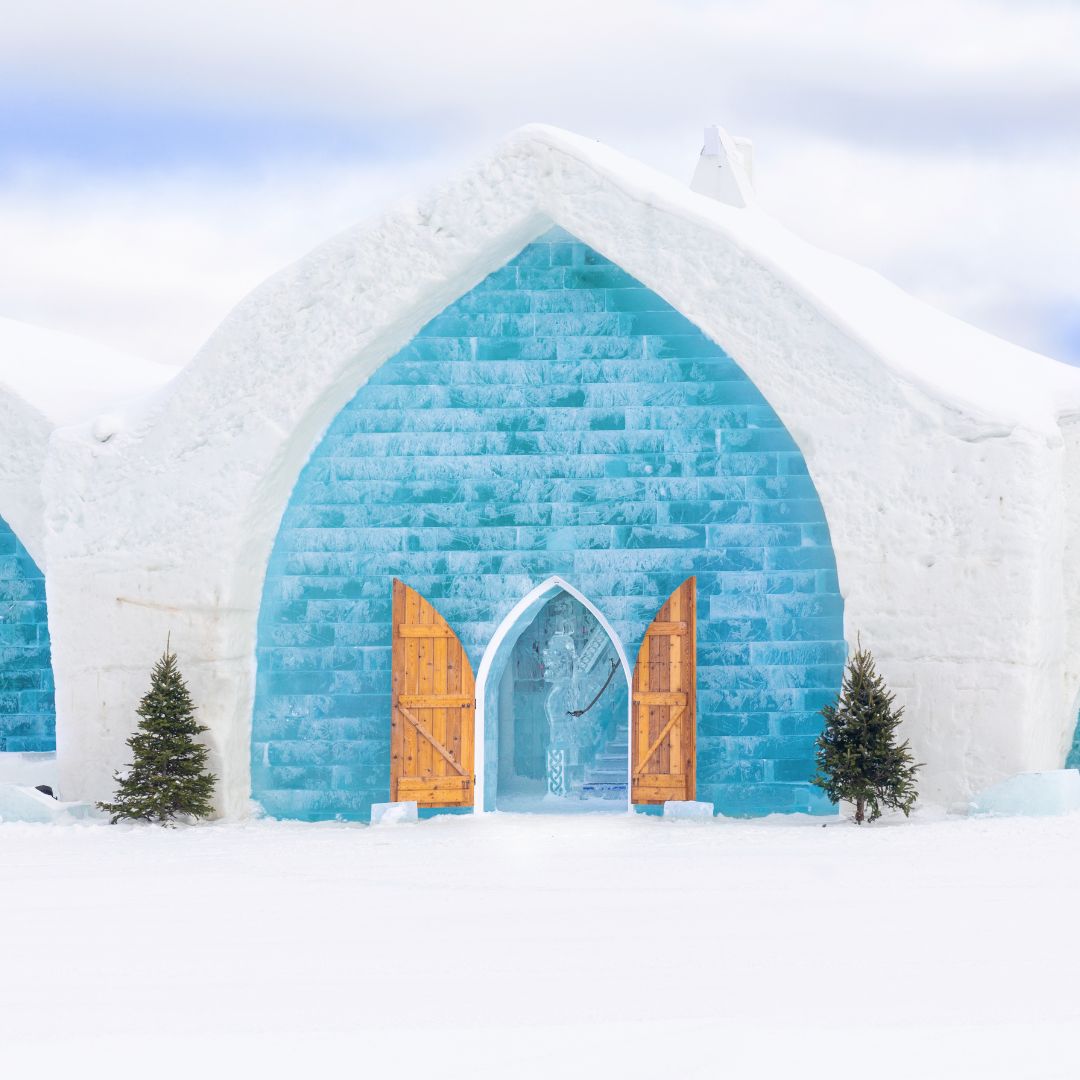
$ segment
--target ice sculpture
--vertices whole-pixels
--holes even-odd
[[[612,644],[603,628],[591,613],[583,610],[584,620],[574,620],[574,602],[567,595],[552,600],[549,635],[542,651],[544,682],[549,686],[545,706],[549,730],[547,758],[547,788],[550,795],[584,797],[595,792],[586,791],[587,769],[614,734],[617,718],[613,710],[600,702],[619,668],[619,661]]]

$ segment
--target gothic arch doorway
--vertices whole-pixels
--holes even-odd
[[[484,747],[477,767],[478,808],[542,812],[623,811],[629,809],[629,702],[630,668],[621,643],[602,613],[574,588],[558,578],[552,578],[527,594],[503,620],[481,662],[477,684],[477,747]]]

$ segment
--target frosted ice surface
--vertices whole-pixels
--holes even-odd
[[[982,791],[973,799],[971,807],[973,813],[1032,816],[1056,815],[1080,810],[1080,770],[1071,769],[1021,773]]]
[[[418,821],[418,804],[414,801],[374,803],[371,808],[370,824],[375,825],[383,824],[388,825]]]
[[[0,822],[54,823],[69,823],[73,821],[102,817],[92,804],[75,802],[69,803],[60,802],[38,791],[33,787],[25,787],[12,784],[0,784]]]
[[[669,800],[664,803],[663,812],[663,817],[679,820],[708,820],[714,816],[714,806],[712,802]]]

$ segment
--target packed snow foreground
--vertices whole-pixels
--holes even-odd
[[[1080,813],[1049,819],[953,819],[917,811],[909,820],[886,817],[871,828],[793,817],[738,823],[673,822],[636,815],[573,817],[495,814],[380,827],[261,822],[165,829],[128,826],[0,826],[0,1067],[4,1076],[155,1077],[225,1076],[386,1077],[422,1072],[447,1078],[734,1077],[1075,1080],[1080,1004],[1076,973],[1080,968]]]

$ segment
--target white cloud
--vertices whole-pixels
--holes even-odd
[[[418,175],[433,179],[422,164],[404,170],[327,166],[298,172],[284,167],[264,177],[199,172],[178,176],[129,176],[69,185],[53,173],[29,173],[0,193],[0,236],[4,237],[5,257],[0,263],[0,314],[90,337],[120,350],[168,363],[185,363],[234,304],[271,274],[343,228],[374,213],[397,198]]]
[[[210,130],[218,116],[259,118],[266,146],[237,157],[216,147],[179,173],[131,167],[121,144],[91,163],[64,162],[63,137],[0,186],[0,313],[84,333],[120,348],[176,363],[187,359],[231,305],[266,275],[339,229],[436,178],[520,123],[543,119],[592,135],[682,178],[692,170],[703,122],[716,120],[755,138],[763,203],[809,239],[874,266],[917,294],[1026,344],[1060,354],[1066,349],[1060,317],[1080,296],[1080,229],[1074,192],[1080,157],[1080,6],[1063,3],[997,3],[986,0],[693,2],[548,0],[542,5],[466,0],[454,4],[341,0],[163,3],[99,0],[92,4],[39,0],[5,13],[0,59],[6,91],[32,101],[84,104],[92,124],[96,102],[147,111],[186,109]],[[329,132],[318,158],[273,138],[275,121],[308,118]]]

